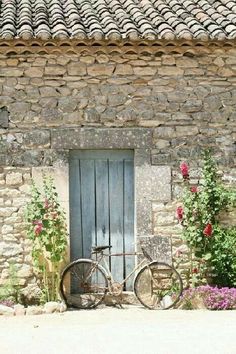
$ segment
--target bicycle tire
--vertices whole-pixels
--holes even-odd
[[[168,309],[175,306],[179,300],[183,290],[183,283],[181,278],[179,274],[174,267],[162,262],[153,261],[142,268],[138,273],[135,278],[134,283],[134,292],[137,298],[142,305],[150,309]]]
[[[105,270],[99,265],[95,262],[89,259],[80,259],[71,263],[66,267],[62,273],[61,279],[59,287],[60,293],[62,298],[65,302],[68,307],[83,309],[91,309],[97,307],[103,300],[108,290],[108,282]]]

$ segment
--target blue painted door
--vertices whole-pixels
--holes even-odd
[[[108,245],[112,246],[111,252],[114,253],[134,252],[134,164],[133,151],[129,150],[118,150],[114,151],[102,150],[81,150],[79,151],[71,151],[70,156],[70,248],[71,261],[80,258],[91,258],[91,246]],[[134,265],[134,256],[119,256],[110,258],[109,265],[115,280],[120,281],[131,271]],[[131,290],[131,280],[126,283],[126,290]]]

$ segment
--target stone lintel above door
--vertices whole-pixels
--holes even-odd
[[[62,129],[53,129],[51,135],[51,143],[53,149],[144,149],[151,148],[152,142],[152,130],[143,128],[66,128]]]

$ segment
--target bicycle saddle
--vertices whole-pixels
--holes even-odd
[[[110,249],[113,247],[108,245],[106,246],[98,246],[92,247],[92,251],[95,253],[98,253],[106,249]]]

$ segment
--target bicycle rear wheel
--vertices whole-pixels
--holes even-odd
[[[182,293],[183,287],[182,279],[177,271],[171,266],[165,263],[161,263],[154,261],[144,266],[138,273],[135,279],[134,284],[134,291],[136,296],[141,303],[146,307],[150,309],[168,309],[174,306],[179,300]]]
[[[60,290],[61,296],[65,302],[68,307],[73,307],[83,309],[89,309],[94,308],[100,304],[103,300],[108,289],[108,282],[104,270],[95,262],[91,260],[87,259],[83,259],[72,262],[63,271],[60,283]]]

